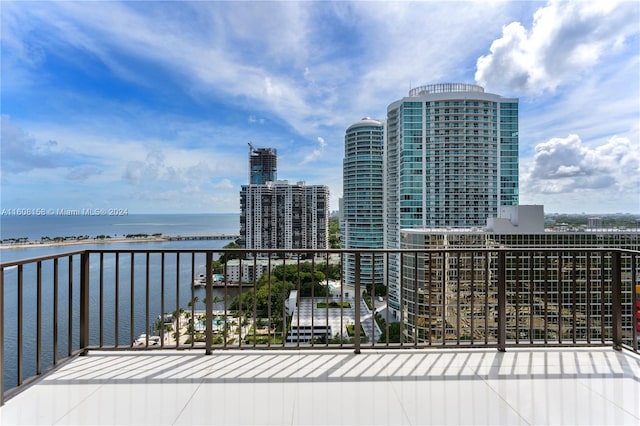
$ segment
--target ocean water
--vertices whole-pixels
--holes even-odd
[[[192,287],[193,278],[205,270],[205,255],[168,254],[163,258],[158,254],[151,254],[147,260],[145,254],[122,254],[118,258],[112,253],[105,253],[103,260],[103,335],[104,345],[120,344],[128,345],[133,337],[146,332],[146,322],[153,324],[158,316],[180,308],[187,309],[193,295],[200,299],[204,299],[204,289]],[[71,323],[71,341],[77,343],[79,336],[79,313],[75,308],[69,313],[69,300],[73,300],[72,306],[78,307],[80,277],[75,273],[71,292],[66,286],[70,274],[67,257],[59,261],[58,315],[54,322],[54,275],[52,262],[44,262],[42,268],[42,302],[38,308],[37,270],[34,264],[23,267],[22,304],[22,330],[18,331],[19,293],[16,267],[5,270],[3,279],[4,317],[5,390],[17,385],[18,332],[22,333],[23,379],[34,374],[37,334],[41,335],[43,348],[42,361],[45,368],[53,362],[53,323],[58,327],[58,357],[65,357],[69,340],[68,327]],[[132,233],[161,233],[165,235],[207,235],[239,233],[239,214],[219,215],[135,215],[120,217],[2,217],[2,239],[26,237],[37,241],[43,236],[49,236],[110,235],[116,237]],[[196,241],[144,242],[120,242],[105,244],[86,244],[40,247],[40,246],[0,249],[0,261],[4,262],[87,249],[141,249],[220,249],[231,240],[201,240]],[[93,255],[90,262],[90,345],[99,344],[99,332],[100,256]],[[38,309],[42,319],[42,330],[37,330]],[[225,298],[220,289],[215,289],[213,297]],[[225,309],[223,300],[215,305],[214,309]],[[149,285],[148,310],[146,294],[147,276]],[[73,262],[77,269],[80,259],[75,255]],[[204,309],[204,305],[199,301],[195,309]],[[164,284],[164,301],[160,298]],[[116,280],[116,268],[120,272]],[[227,294],[228,299],[236,294]]]
[[[55,237],[84,236],[95,237],[99,235],[105,235],[113,237],[122,237],[128,234],[144,233],[149,234],[159,233],[172,236],[179,235],[197,235],[238,234],[240,226],[240,214],[132,214],[130,215],[110,216],[106,215],[96,216],[79,215],[75,216],[54,215],[50,216],[28,216],[6,215],[0,216],[0,240],[15,238],[26,238],[37,241],[44,237],[55,238]]]
[[[65,237],[88,236],[92,238],[101,235],[107,235],[114,238],[126,236],[128,234],[151,234],[159,233],[165,236],[239,234],[240,222],[239,214],[191,214],[187,215],[173,214],[142,214],[123,216],[0,216],[0,240],[15,238],[27,238],[32,241],[40,241],[42,237]],[[131,248],[148,249],[177,248],[194,249],[214,247],[221,247],[229,242],[227,241],[221,246],[214,241],[205,240],[203,241],[176,241],[160,243],[120,242],[107,245],[100,244],[65,245],[44,247],[34,246],[23,246],[0,250],[0,262],[30,258],[82,249],[111,248],[127,249]]]

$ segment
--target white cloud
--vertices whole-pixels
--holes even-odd
[[[480,49],[488,36],[487,25],[507,7],[499,3],[483,4],[471,2],[452,5],[441,3],[436,9],[427,3],[379,2],[373,7],[368,3],[323,4],[312,2],[235,2],[222,4],[215,2],[200,2],[183,4],[178,15],[168,6],[134,7],[127,3],[96,3],[89,7],[82,3],[65,2],[27,12],[41,20],[43,28],[54,25],[50,37],[64,47],[71,46],[96,56],[115,73],[128,80],[145,85],[143,77],[126,66],[125,59],[131,57],[152,61],[161,70],[173,70],[184,87],[195,96],[210,93],[226,96],[229,103],[251,100],[255,106],[274,113],[302,135],[309,136],[320,126],[345,125],[363,115],[380,114],[388,103],[405,95],[410,85],[462,77],[459,73],[451,76],[451,69],[465,70],[460,65],[466,58],[466,50],[457,48],[462,44]],[[465,31],[450,32],[452,25]],[[411,35],[411,43],[407,43],[408,27]],[[350,98],[350,103],[341,102],[341,98]]]
[[[265,124],[266,120],[263,118],[256,118],[255,116],[251,115],[250,117],[249,115],[248,122],[251,124],[253,124],[257,123],[263,125],[261,124]]]
[[[302,162],[303,165],[306,164],[316,161],[321,155],[322,151],[318,149],[316,149],[311,153],[306,156],[305,157]]]
[[[330,185],[333,197],[342,192],[341,165],[345,129],[364,115],[384,119],[388,104],[405,96],[410,87],[429,83],[476,80],[490,91],[521,98],[520,125],[522,163],[521,199],[563,194],[554,203],[572,198],[564,191],[589,192],[611,181],[617,195],[624,180],[591,157],[613,155],[594,146],[616,134],[619,140],[638,141],[639,106],[638,3],[586,2],[385,2],[96,2],[7,3],[3,9],[3,93],[24,100],[23,87],[49,103],[19,120],[24,132],[13,137],[19,144],[5,143],[4,126],[2,148],[18,155],[3,157],[3,180],[8,157],[35,181],[48,172],[64,182],[99,181],[105,187],[92,190],[128,194],[144,192],[145,197],[177,201],[176,206],[192,206],[196,196],[220,208],[238,209],[236,188],[246,181],[246,141],[277,147],[280,177]],[[46,84],[55,71],[48,63],[54,59],[88,80],[95,70],[116,88],[133,88],[132,92],[95,95],[95,91]],[[552,136],[576,134],[581,138],[555,140]],[[573,162],[562,154],[583,156]],[[2,110],[10,111],[11,105],[5,102]],[[124,185],[123,177],[137,185]],[[58,114],[47,117],[44,110]],[[14,190],[3,188],[3,195]]]
[[[73,167],[66,176],[67,179],[73,181],[85,181],[90,178],[94,176],[102,174],[103,170],[95,166],[89,165],[83,165],[85,166]]]
[[[171,173],[170,168],[164,164],[164,156],[162,152],[159,148],[149,148],[145,159],[141,161],[139,160],[131,160],[126,163],[123,175],[123,179],[127,182],[133,185],[143,184],[160,179]]]
[[[495,40],[491,45],[489,54],[480,57],[477,61],[476,82],[498,92],[539,94],[545,91],[553,91],[561,84],[579,79],[589,73],[590,69],[600,61],[602,57],[621,47],[627,38],[639,32],[637,19],[638,7],[637,2],[573,2],[552,0],[545,7],[538,9],[534,15],[533,22],[529,31],[521,22],[513,22],[504,26],[501,38]]]
[[[309,154],[303,159],[302,164],[307,164],[318,160],[324,153],[326,149],[327,145],[323,137],[319,137],[318,136],[317,141],[319,145],[319,148],[313,150],[313,152]]]
[[[1,133],[0,155],[1,163],[1,168],[4,173],[22,173],[31,171],[35,169],[54,169],[64,167],[76,161],[87,161],[86,157],[78,155],[63,148],[54,140],[43,141],[26,132],[12,121],[11,117],[3,114],[0,119]]]
[[[587,147],[578,135],[570,135],[565,138],[553,138],[536,146],[532,160],[521,163],[521,193],[528,194],[525,203],[541,203],[541,200],[532,199],[532,194],[541,194],[541,199],[553,200],[555,206],[563,205],[561,197],[581,195],[585,200],[580,207],[590,207],[583,210],[601,211],[609,206],[609,212],[622,211],[635,211],[640,203],[640,147],[626,138],[614,136],[602,144],[595,147]]]
[[[233,189],[234,187],[233,183],[228,179],[225,178],[218,182],[219,183],[214,184],[214,188],[217,189]]]

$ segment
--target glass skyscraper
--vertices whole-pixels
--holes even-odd
[[[348,127],[345,136],[345,153],[343,163],[343,206],[341,230],[343,248],[350,249],[368,248],[379,249],[384,248],[384,126],[382,121],[366,118]],[[384,256],[378,255],[374,256],[364,253],[360,260],[361,284],[384,283]],[[353,285],[355,276],[355,254],[346,254],[344,265],[344,280],[346,285]]]
[[[411,90],[408,96],[389,105],[386,123],[386,197],[387,209],[385,230],[388,249],[400,248],[400,229],[426,228],[483,227],[488,217],[497,217],[499,205],[518,205],[518,99],[508,98],[485,92],[481,86],[459,83],[444,83],[417,87]],[[389,305],[392,311],[400,306],[398,302],[399,259],[391,256],[388,279],[390,295]]]
[[[275,182],[277,179],[277,152],[275,148],[254,148],[250,142],[249,144],[249,170],[250,174],[249,179],[249,183],[259,185],[265,184],[268,182]]]

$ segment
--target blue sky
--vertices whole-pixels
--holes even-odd
[[[278,149],[278,178],[330,186],[332,210],[337,210],[342,190],[342,165],[345,128],[364,117],[385,118],[388,105],[408,94],[409,87],[440,82],[464,82],[482,85],[489,92],[520,99],[520,204],[544,204],[547,213],[640,213],[640,3],[607,1],[555,2],[314,2],[114,2],[2,2],[1,67],[1,200],[3,209],[127,209],[129,213],[212,213],[239,212],[239,187],[247,182],[247,144]]]

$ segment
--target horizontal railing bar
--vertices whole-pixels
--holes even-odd
[[[79,251],[64,252],[53,254],[17,260],[13,260],[0,263],[0,268],[10,268],[10,267],[34,263],[41,261],[53,260],[53,259],[66,257],[80,255],[89,251],[87,250],[77,250]],[[106,252],[113,252],[110,250],[103,250]],[[7,250],[5,249],[0,249],[1,250]]]
[[[372,345],[368,343],[361,343],[360,349],[374,351],[381,349],[425,349],[436,350],[444,348],[451,349],[493,349],[501,347],[497,342],[479,345],[470,341],[462,341],[458,343],[454,341],[448,341],[443,344],[433,345],[427,342],[415,344],[406,342],[402,344],[391,342],[387,345]],[[613,340],[599,341],[595,343],[577,342],[557,343],[551,342],[517,343],[514,338],[503,345],[508,348],[524,347],[529,348],[542,348],[546,347],[561,348],[574,347],[578,348],[599,347],[613,347]],[[254,349],[285,350],[313,350],[336,349],[354,349],[356,345],[345,343],[333,343],[318,345],[298,346],[294,343],[283,345],[256,344]],[[176,350],[176,347],[144,346],[109,346],[89,345],[82,351],[76,351],[80,355],[88,351],[157,351]],[[178,350],[206,351],[206,342],[200,342],[194,346],[188,345],[179,346]],[[239,350],[239,348],[221,344],[212,344],[211,350]],[[629,350],[634,351],[633,347],[622,344]]]
[[[76,350],[70,355],[63,358],[59,359],[57,364],[47,368],[48,369],[43,370],[42,374],[30,377],[24,379],[23,383],[19,386],[4,391],[4,399],[5,401],[12,397],[21,392],[35,382],[39,380],[44,376],[53,372],[59,369],[68,363],[85,353],[85,350]]]
[[[216,253],[279,254],[304,254],[313,253],[317,255],[326,254],[359,253],[376,253],[380,254],[389,253],[441,253],[474,252],[505,252],[509,253],[554,252],[554,253],[563,252],[571,253],[576,252],[606,253],[610,252],[631,253],[638,253],[638,251],[621,248],[613,248],[591,247],[586,246],[578,248],[573,247],[533,248],[520,248],[498,247],[494,248],[480,247],[442,248],[406,249],[293,249],[253,249],[231,248],[197,249],[160,249],[89,249],[77,252],[100,253],[100,252],[117,253],[197,253],[204,254],[210,252]]]
[[[305,254],[309,253],[320,254],[344,254],[349,253],[398,254],[421,253],[455,253],[459,252],[494,253],[502,252],[513,253],[542,253],[547,252],[560,253],[608,253],[615,252],[633,254],[640,253],[634,250],[619,248],[585,247],[577,248],[512,248],[504,247],[496,248],[470,247],[468,248],[444,248],[422,249],[293,249],[232,249],[228,248],[212,249],[161,249],[89,249],[64,252],[29,258],[4,262],[0,263],[0,268],[5,268],[59,258],[80,255],[86,253],[90,254],[111,253],[118,254],[173,253],[171,254],[190,253],[204,254],[208,253],[269,254]],[[247,258],[242,260],[249,261]]]
[[[598,247],[547,248],[469,247],[418,249],[139,249],[102,248],[73,251],[0,263],[0,301],[4,301],[0,337],[16,330],[17,356],[0,353],[0,374],[17,370],[18,385],[6,391],[7,383],[0,379],[0,392],[5,386],[4,396],[10,396],[69,359],[87,351],[202,350],[209,355],[212,351],[241,349],[280,350],[353,350],[404,349],[541,348],[593,347],[611,346],[639,352],[636,340],[635,300],[640,251]],[[30,360],[32,324],[22,316],[36,307],[36,375],[23,371]],[[230,273],[231,263],[214,266],[214,254],[236,259],[242,266]],[[195,289],[203,283],[195,268],[206,261],[205,298]],[[347,258],[352,262],[355,281],[346,282]],[[399,333],[391,337],[395,325],[390,315],[392,308],[399,317]],[[390,286],[390,265],[395,262],[396,286]],[[286,305],[295,289],[297,298],[292,306]],[[53,280],[41,275],[53,267]],[[42,327],[52,327],[52,333],[40,333]],[[53,346],[54,355],[40,353]],[[28,295],[37,284],[36,298]],[[258,268],[265,268],[259,282]],[[64,356],[58,359],[59,344]],[[7,270],[17,266],[16,275]]]

